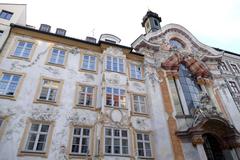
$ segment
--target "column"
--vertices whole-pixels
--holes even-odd
[[[204,141],[201,135],[194,135],[192,138],[192,142],[194,146],[196,146],[199,156],[201,160],[208,160],[208,159],[205,152],[203,145]]]

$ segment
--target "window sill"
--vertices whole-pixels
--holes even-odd
[[[150,118],[150,115],[147,113],[143,113],[135,112],[131,112],[131,115],[134,116],[140,116]]]
[[[17,156],[34,156],[46,158],[48,157],[48,154],[45,152],[36,152],[26,151],[23,151],[19,152]]]
[[[39,103],[51,105],[56,106],[60,105],[55,101],[51,101],[39,99],[37,99],[33,102],[35,103]]]
[[[92,155],[78,154],[70,153],[69,156],[70,159],[80,159],[78,158],[83,159],[90,158],[91,160]]]
[[[14,96],[6,95],[0,95],[0,98],[3,99],[7,99],[16,101],[16,97],[13,95]]]
[[[144,82],[146,81],[143,79],[130,78],[130,82],[131,81]]]
[[[138,156],[138,159],[149,160],[154,160],[156,158],[150,157],[144,157]]]
[[[65,64],[59,64],[48,62],[45,64],[52,66],[63,68],[65,69],[65,67],[66,69]]]
[[[29,62],[31,61],[30,58],[27,58],[13,55],[10,55],[6,58],[12,59],[23,60]]]
[[[106,153],[102,156],[112,156],[121,157],[125,157],[134,158],[134,157],[130,155],[116,154],[112,154],[108,153],[110,154]]]
[[[107,72],[114,73],[123,74],[121,75],[126,75],[126,73],[124,72],[110,71],[112,70],[104,70]]]
[[[91,70],[80,68],[79,71],[82,72],[86,72],[90,73],[97,74],[97,71],[95,70]]]
[[[72,108],[77,109],[82,109],[87,110],[96,111],[96,110],[95,106],[88,106],[80,105],[76,104],[76,106]]]
[[[129,110],[126,108],[122,108],[115,106],[113,106],[105,105],[106,108],[118,110],[120,109],[125,110]]]

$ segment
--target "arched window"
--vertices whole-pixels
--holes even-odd
[[[171,39],[169,42],[171,46],[175,49],[180,49],[184,48],[184,45],[179,41],[175,39]]]
[[[183,90],[184,95],[188,108],[191,114],[192,109],[197,107],[198,105],[199,107],[199,95],[201,91],[201,89],[199,85],[197,84],[195,79],[190,72],[186,67],[185,65],[181,64],[179,68],[179,80]]]

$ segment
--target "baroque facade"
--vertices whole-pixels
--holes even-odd
[[[84,40],[67,37],[64,29],[57,29],[56,33],[51,33],[49,25],[41,25],[39,30],[29,26],[23,21],[9,25],[9,30],[6,37],[1,39],[3,45],[0,56],[0,151],[1,159],[7,160],[17,159],[21,160],[30,159],[54,159],[59,160],[74,159],[131,160],[135,159],[178,160],[240,160],[240,130],[239,93],[239,56],[233,53],[210,47],[200,42],[185,28],[176,24],[171,24],[161,27],[161,18],[155,13],[148,11],[143,19],[142,26],[146,29],[146,34],[140,36],[132,43],[131,47],[120,45],[120,38],[109,34],[102,35],[97,43],[91,36]],[[13,7],[6,7],[0,11],[0,21],[10,21],[17,14]]]

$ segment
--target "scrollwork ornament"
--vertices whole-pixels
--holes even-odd
[[[55,109],[51,107],[46,107],[48,108],[42,107],[35,107],[34,109],[33,107],[32,113],[31,115],[32,119],[43,121],[52,121],[56,120],[56,119],[58,115],[58,111]]]

